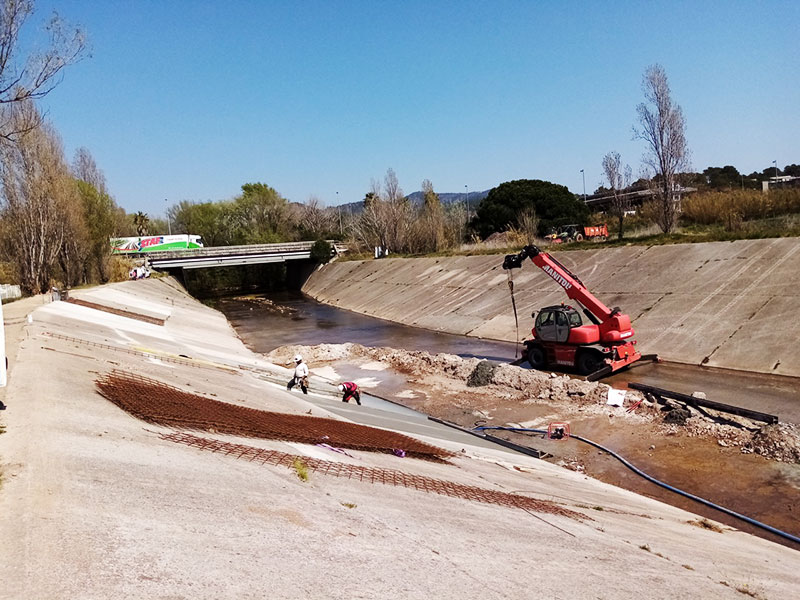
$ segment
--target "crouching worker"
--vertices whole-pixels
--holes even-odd
[[[350,397],[354,398],[357,404],[361,406],[360,396],[360,392],[357,384],[353,382],[344,382],[338,386],[339,391],[343,393],[342,402],[349,402]]]
[[[304,363],[301,355],[295,355],[294,360],[296,365],[292,379],[287,383],[287,390],[291,390],[295,385],[299,385],[304,394],[308,394],[308,379],[309,371],[307,365]]]

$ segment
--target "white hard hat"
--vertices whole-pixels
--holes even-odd
[[[298,355],[295,356],[294,359],[295,362],[300,362],[303,360],[302,356],[298,354]]]
[[[344,385],[340,384],[339,386],[338,384],[338,390],[340,391],[344,391]]]

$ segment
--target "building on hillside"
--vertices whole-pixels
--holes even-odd
[[[607,191],[587,196],[585,202],[592,211],[599,212],[605,212],[609,210],[614,199],[614,195]],[[621,194],[622,198],[630,200],[631,210],[635,210],[641,207],[643,203],[650,199],[655,193],[653,190],[647,189],[628,191]],[[684,196],[697,191],[697,188],[691,187],[686,187],[678,185],[673,191],[675,200],[679,204]]]
[[[771,177],[767,180],[762,181],[762,192],[767,192],[771,189],[795,188],[800,187],[800,177],[785,175],[783,176],[777,176]]]

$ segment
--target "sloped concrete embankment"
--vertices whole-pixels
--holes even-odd
[[[800,322],[797,316],[800,305],[800,239],[783,238],[661,246],[633,246],[605,249],[572,251],[554,250],[554,255],[609,307],[619,306],[631,316],[642,353],[656,353],[670,361],[800,377],[800,354],[797,350]],[[313,274],[302,290],[320,302],[409,325],[450,333],[512,341],[516,339],[515,322],[501,255],[482,256],[368,260],[330,263]],[[567,300],[562,288],[529,261],[513,275],[521,338],[530,333],[532,310]]]
[[[307,397],[272,384],[267,373],[284,382],[289,373],[247,350],[220,314],[196,302],[168,280],[142,280],[75,292],[97,308],[64,302],[9,306],[7,336],[15,340],[0,437],[0,534],[4,550],[0,568],[0,598],[352,598],[440,598],[527,597],[536,589],[554,590],[555,597],[639,599],[643,589],[668,589],[673,598],[790,597],[798,587],[799,555],[793,550],[698,518],[691,514],[539,460],[499,450],[443,439],[429,427],[417,437],[457,453],[448,463],[306,443],[225,434],[208,422],[189,431],[138,420],[96,392],[96,379],[116,369],[150,381],[151,386],[167,386],[235,407],[341,419],[330,410],[342,402],[321,396],[322,382],[312,373],[312,392]],[[438,481],[554,503],[582,517],[507,508],[402,486],[372,484],[369,477],[334,477],[309,467],[309,473],[257,460],[269,451],[298,457],[307,463],[363,474],[381,473],[420,482]],[[359,419],[371,417],[392,429],[403,423],[395,416],[365,406],[354,408]],[[122,315],[163,316],[163,326]],[[531,547],[544,548],[531,568]]]

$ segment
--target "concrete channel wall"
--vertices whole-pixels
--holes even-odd
[[[598,250],[553,251],[553,255],[584,282],[588,289],[610,308],[618,306],[631,317],[641,353],[656,353],[670,361],[800,377],[800,318],[800,240],[792,238],[659,246],[630,246]],[[397,259],[334,262],[314,272],[302,290],[319,301],[345,309],[409,325],[451,333],[502,340],[516,341],[515,323],[502,255]],[[529,261],[513,273],[521,340],[530,334],[532,310],[569,300],[561,288]]]

